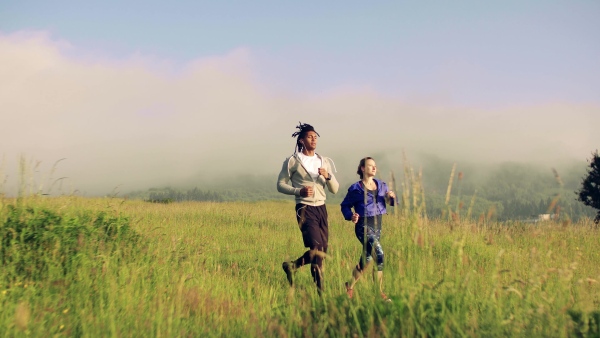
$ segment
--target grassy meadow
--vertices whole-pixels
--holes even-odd
[[[290,289],[280,265],[284,260],[295,259],[304,252],[292,201],[151,203],[117,198],[52,197],[32,196],[18,199],[0,198],[0,229],[2,268],[0,272],[0,329],[6,337],[327,337],[600,337],[600,234],[591,222],[518,224],[504,225],[487,221],[429,220],[415,212],[401,213],[396,209],[384,218],[382,242],[385,253],[384,288],[392,302],[382,301],[370,272],[356,286],[354,299],[347,299],[344,286],[362,250],[354,235],[353,224],[343,220],[338,205],[329,205],[330,233],[329,253],[325,261],[325,292],[319,298],[306,266],[296,273],[296,286]]]

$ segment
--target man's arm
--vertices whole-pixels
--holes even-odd
[[[329,180],[326,180],[327,185],[328,189],[331,193],[335,194],[338,192],[339,186],[339,182],[338,182],[333,174],[329,174],[331,175]]]
[[[328,188],[328,189],[331,193],[336,194],[338,191],[339,187],[339,183],[333,174],[332,175],[331,159],[327,158],[327,168],[329,179],[327,180],[326,178],[326,184]]]
[[[283,163],[282,168],[279,174],[277,182],[277,188],[278,192],[289,195],[300,195],[300,188],[295,188],[289,184],[290,179],[290,175],[288,169],[288,163],[290,159],[288,157]]]

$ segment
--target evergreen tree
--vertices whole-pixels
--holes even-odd
[[[597,150],[593,154],[587,173],[587,177],[584,178],[581,189],[577,192],[579,201],[598,210],[597,214],[594,221],[597,225],[600,220],[600,156]]]

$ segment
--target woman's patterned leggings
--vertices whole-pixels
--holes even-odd
[[[355,233],[357,238],[363,246],[363,251],[358,266],[361,272],[366,265],[370,263],[373,259],[373,251],[375,252],[377,268],[378,271],[383,271],[384,263],[384,254],[383,249],[380,243],[382,214],[375,216],[366,218],[366,227],[363,221],[362,223],[363,218],[361,218],[355,227]],[[366,263],[364,258],[366,252]]]

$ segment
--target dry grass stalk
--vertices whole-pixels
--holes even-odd
[[[17,328],[23,331],[27,330],[28,325],[30,318],[30,313],[29,304],[26,302],[22,301],[16,306],[15,311],[15,324]]]
[[[445,200],[445,204],[448,205],[450,197],[455,172],[456,168],[456,163],[454,163],[452,168],[448,185]]]

